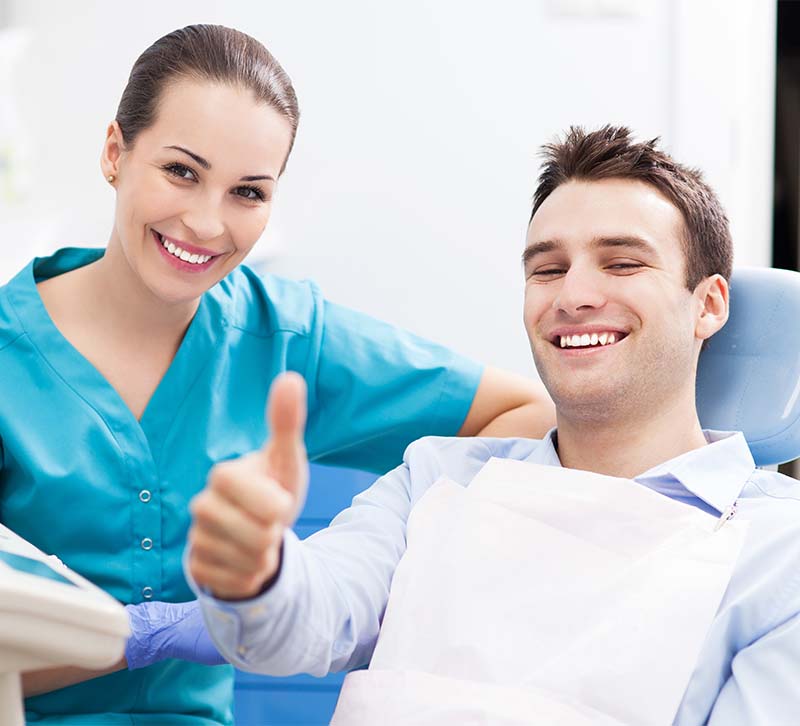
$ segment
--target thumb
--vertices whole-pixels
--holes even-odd
[[[305,381],[298,373],[288,372],[277,377],[271,386],[267,408],[267,416],[270,435],[264,449],[268,475],[278,481],[282,487],[295,497],[298,512],[304,501],[308,477],[308,462],[304,442],[304,432],[307,406],[306,402],[307,392]]]

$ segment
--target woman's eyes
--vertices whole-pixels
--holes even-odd
[[[175,162],[162,166],[162,169],[175,178],[186,181],[198,182],[198,177],[192,169],[183,164]],[[259,186],[249,185],[243,185],[233,189],[232,193],[236,196],[240,197],[248,201],[257,202],[264,202],[267,196]]]
[[[266,197],[263,191],[260,187],[247,185],[249,186],[242,186],[234,188],[234,194],[250,201],[256,201],[261,202],[265,201]]]
[[[183,180],[196,181],[197,178],[194,172],[188,167],[179,163],[173,163],[162,166],[162,168],[167,172],[173,176]]]

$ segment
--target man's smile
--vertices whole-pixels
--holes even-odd
[[[577,350],[584,349],[598,349],[612,346],[622,341],[628,336],[628,331],[618,328],[593,325],[594,326],[572,326],[568,328],[560,328],[546,336],[553,346],[563,349]]]

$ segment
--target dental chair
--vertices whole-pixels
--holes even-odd
[[[738,268],[732,277],[730,318],[725,327],[708,341],[700,356],[697,380],[697,405],[703,428],[743,431],[758,467],[774,466],[800,457],[800,273],[766,268]],[[235,691],[235,722],[237,726],[282,726],[328,724],[332,715],[345,674],[336,674],[320,679],[307,676],[271,678],[237,671]],[[295,529],[302,538],[327,525],[335,514],[348,506],[353,496],[371,484],[376,477],[370,473],[312,465],[308,501]]]

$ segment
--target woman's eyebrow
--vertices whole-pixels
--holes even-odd
[[[200,166],[204,169],[207,170],[211,169],[211,164],[204,158],[184,147],[173,145],[163,147],[165,148],[179,151],[189,156]],[[264,180],[269,181],[275,181],[273,176],[265,174],[266,175],[250,175],[240,177],[240,181],[249,182],[260,181]]]
[[[207,170],[211,168],[211,164],[207,160],[191,151],[183,147],[174,145],[164,146],[164,148],[176,150],[181,152],[187,155],[193,159],[198,165]]]

